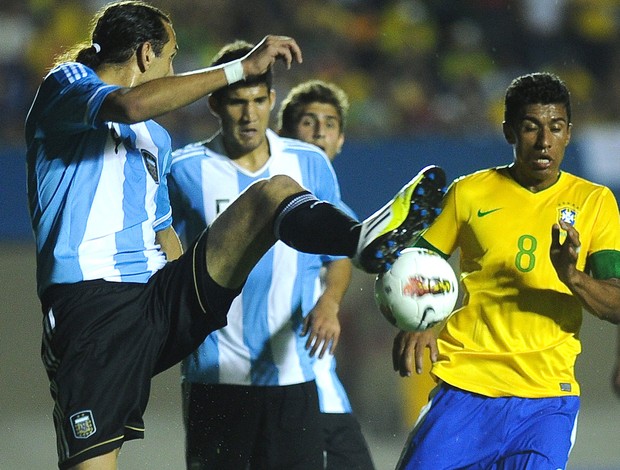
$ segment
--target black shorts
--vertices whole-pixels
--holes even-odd
[[[100,280],[53,286],[46,291],[42,299],[44,318],[43,323],[42,358],[50,380],[50,389],[54,402],[54,419],[60,468],[64,469],[120,447],[124,441],[144,437],[143,415],[148,401],[152,377],[182,360],[198,346],[211,331],[225,326],[229,306],[240,291],[223,288],[212,280],[206,270],[206,235],[201,240],[177,260],[167,264],[145,284],[108,282]]]
[[[281,386],[208,385],[189,383],[183,383],[187,468],[194,470],[242,470],[248,468],[255,470],[315,470],[323,468],[323,436],[321,432],[320,415],[316,383],[312,381],[300,384]]]
[[[360,425],[358,421],[352,413],[322,413],[321,418],[325,442],[326,465],[325,470],[374,470],[374,466],[369,449],[368,445],[362,433]]]

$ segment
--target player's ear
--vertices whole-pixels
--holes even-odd
[[[341,133],[338,138],[337,145],[337,151],[336,155],[340,153],[345,140],[345,136],[344,133]]]
[[[208,106],[210,111],[215,117],[219,117],[220,113],[220,102],[212,93],[208,98]]]
[[[141,72],[145,72],[150,66],[155,56],[151,43],[147,41],[141,44],[136,51],[137,61]]]
[[[514,129],[505,121],[502,124],[503,133],[506,140],[510,145],[512,145],[516,143],[516,138]]]
[[[269,98],[271,103],[270,106],[270,111],[273,111],[274,108],[276,103],[276,93],[274,89],[271,89],[270,91]]]

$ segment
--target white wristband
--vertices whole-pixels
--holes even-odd
[[[225,65],[224,65],[223,69],[228,83],[230,85],[239,81],[244,80],[245,77],[242,62],[241,64],[241,59],[237,59]]]

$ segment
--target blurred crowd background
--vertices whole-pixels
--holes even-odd
[[[572,90],[576,117],[580,123],[612,121],[620,115],[620,5],[616,0],[285,0],[155,0],[151,3],[171,13],[181,48],[175,67],[178,73],[207,65],[220,46],[236,38],[256,42],[269,32],[296,37],[304,52],[305,63],[285,73],[276,72],[276,89],[281,99],[296,82],[312,77],[338,82],[350,96],[352,103],[347,137],[406,136],[434,133],[463,134],[471,132],[497,132],[501,118],[503,93],[510,80],[519,74],[537,70],[555,71],[566,80]],[[107,2],[100,0],[2,0],[0,8],[0,143],[22,145],[23,121],[35,89],[59,52],[76,43],[87,39],[86,26],[93,13]],[[217,123],[205,116],[204,102],[162,119],[179,145],[205,136]]]
[[[153,4],[171,14],[180,47],[174,70],[183,72],[207,66],[222,45],[239,38],[255,43],[268,34],[292,35],[303,49],[304,63],[287,71],[278,63],[274,83],[279,102],[296,83],[315,77],[337,83],[349,94],[351,104],[343,153],[335,162],[345,200],[364,218],[396,191],[422,164],[435,163],[445,167],[450,178],[484,167],[510,162],[510,149],[501,136],[504,91],[514,76],[540,70],[557,72],[571,88],[575,128],[581,132],[568,149],[565,169],[608,185],[620,196],[620,125],[620,0],[151,0]],[[107,3],[103,0],[0,0],[0,221],[0,345],[0,468],[42,468],[54,454],[50,396],[38,354],[40,334],[39,304],[35,294],[33,249],[25,198],[24,121],[36,89],[57,55],[78,42],[88,41],[88,24],[94,12]],[[339,347],[339,369],[371,445],[379,470],[391,468],[431,384],[428,378],[402,380],[391,369],[391,343],[395,330],[377,314],[372,295],[372,277],[357,273],[345,300],[342,338]],[[620,449],[612,444],[620,414],[609,378],[616,355],[615,328],[586,315],[583,333],[584,352],[576,367],[584,385],[583,407],[573,469],[620,469]],[[142,445],[153,446],[148,451],[128,450],[140,463],[126,463],[125,468],[178,468],[182,450],[178,369],[174,368],[156,379],[148,415],[150,437]],[[158,120],[171,132],[174,148],[211,135],[218,123],[209,113],[204,99]],[[169,458],[170,463],[144,464],[144,456]],[[23,452],[23,434],[38,445],[29,452]]]

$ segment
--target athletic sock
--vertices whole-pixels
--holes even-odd
[[[277,238],[299,251],[308,253],[338,255],[351,257],[355,255],[360,234],[360,227],[358,222],[328,202],[318,200],[313,194],[307,191],[291,195],[282,202],[276,211],[274,226],[274,232]]]

